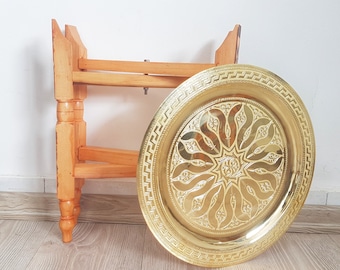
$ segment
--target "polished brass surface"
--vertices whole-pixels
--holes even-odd
[[[138,193],[142,212],[151,231],[161,244],[174,255],[192,264],[208,267],[221,267],[239,263],[252,258],[261,253],[275,242],[286,231],[305,201],[312,180],[315,158],[315,145],[312,125],[305,107],[296,92],[283,80],[269,71],[251,65],[225,65],[206,70],[192,77],[175,89],[159,108],[146,133],[140,153],[138,169]]]

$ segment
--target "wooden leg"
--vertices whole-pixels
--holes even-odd
[[[75,179],[75,193],[74,208],[73,212],[74,216],[75,224],[77,224],[78,218],[80,214],[81,210],[80,203],[81,193],[81,189],[84,184],[84,179],[78,178],[79,179]]]
[[[71,200],[59,200],[59,204],[61,215],[59,226],[61,230],[62,234],[62,238],[63,242],[67,243],[72,241],[72,236],[73,228],[75,227],[74,208],[74,201],[73,199]]]
[[[72,241],[72,232],[75,225],[74,209],[75,187],[75,180],[73,176],[73,169],[75,162],[73,151],[74,147],[74,128],[71,121],[64,123],[58,123],[56,128],[57,134],[57,143],[56,147],[57,155],[57,196],[59,200],[59,204],[60,212],[61,216],[59,225],[62,233],[63,242],[68,242]]]
[[[85,123],[82,119],[83,113],[83,100],[86,96],[86,86],[74,86],[72,76],[73,69],[77,69],[79,53],[77,42],[70,42],[63,34],[55,20],[52,20],[53,57],[54,61],[54,93],[57,104],[56,146],[57,166],[57,194],[59,202],[61,216],[59,225],[62,233],[64,243],[72,241],[72,232],[79,214],[80,209],[79,204],[81,183],[74,178],[74,168],[77,161],[77,150],[80,145],[84,145],[84,139],[78,135],[80,129],[85,129]],[[80,42],[75,29],[72,27],[64,31],[69,33],[68,36],[76,36],[76,41]],[[81,54],[86,55],[86,49],[83,49]]]
[[[84,110],[84,106],[83,102],[87,94],[87,90],[86,86],[75,85],[74,88],[75,99],[74,100],[74,112],[75,120],[74,124],[75,130],[75,149],[77,149],[76,154],[76,159],[77,163],[85,161],[79,161],[78,156],[79,155],[78,150],[80,146],[86,146],[86,124],[83,118]],[[85,182],[85,179],[81,178],[75,178],[75,204],[74,211],[75,221],[76,225],[80,214],[81,209],[80,207],[81,189]]]

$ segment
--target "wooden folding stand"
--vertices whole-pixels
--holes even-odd
[[[125,87],[170,88],[175,88],[188,78],[201,71],[217,65],[237,63],[241,26],[237,25],[228,34],[226,38],[215,54],[215,63],[179,63],[94,60],[87,58],[87,51],[83,44],[75,26],[65,25],[65,36],[61,31],[56,21],[52,19],[53,52],[54,66],[54,82],[55,98],[57,102],[57,114],[56,135],[57,195],[61,212],[60,225],[63,242],[72,242],[72,232],[80,213],[80,204],[81,190],[85,178],[114,178],[135,177],[138,159],[138,151],[121,150],[87,146],[86,141],[86,124],[83,119],[84,109],[83,102],[87,95],[87,85],[105,85]],[[95,163],[86,163],[86,161],[95,161]]]

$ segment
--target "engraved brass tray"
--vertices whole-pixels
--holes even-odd
[[[303,103],[295,91],[283,80],[269,71],[251,65],[224,65],[205,70],[190,78],[173,91],[163,103],[155,115],[145,135],[139,157],[137,186],[140,205],[148,226],[160,243],[172,254],[189,263],[205,267],[224,267],[248,260],[262,253],[284,234],[300,210],[307,196],[313,176],[315,157],[315,145],[312,125],[309,116]]]

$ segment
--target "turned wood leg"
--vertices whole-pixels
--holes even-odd
[[[74,201],[73,199],[71,200],[59,200],[59,204],[61,216],[59,224],[62,234],[62,238],[63,242],[67,243],[72,241],[72,232],[74,227],[75,227],[74,206]]]
[[[86,85],[77,85],[72,82],[73,71],[79,70],[78,65],[78,59],[86,57],[86,48],[83,46],[75,27],[65,26],[65,37],[55,20],[52,21],[53,58],[54,62],[54,95],[57,102],[56,146],[57,188],[57,194],[59,201],[61,215],[60,222],[60,228],[62,232],[64,242],[70,242],[72,239],[72,232],[80,212],[80,197],[83,180],[75,179],[74,170],[75,166],[79,161],[77,155],[78,148],[86,144],[86,124],[83,119],[84,108],[83,101],[86,97],[87,93],[87,89]]]
[[[76,183],[75,184],[75,194],[74,205],[74,209],[73,211],[75,224],[77,224],[79,215],[80,215],[81,210],[80,203],[81,193],[81,189],[84,183],[84,179],[75,179]]]

